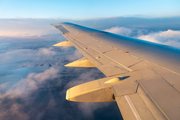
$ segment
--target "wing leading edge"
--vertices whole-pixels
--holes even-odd
[[[137,119],[180,119],[180,61],[180,50],[176,48],[171,47],[159,44],[136,39],[110,33],[78,25],[71,23],[57,23],[51,25],[55,26],[67,40],[66,42],[56,44],[55,46],[74,46],[86,57],[69,64],[65,66],[70,67],[96,67],[106,75],[107,77],[79,85],[71,88],[67,90],[66,99],[71,101],[88,102],[103,102],[116,101],[124,119],[136,120]]]

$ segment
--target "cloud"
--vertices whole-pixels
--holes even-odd
[[[1,83],[0,86],[0,94],[3,94],[9,83],[7,82],[3,83]]]
[[[31,119],[31,112],[35,111],[38,113],[36,114],[37,120],[39,120],[41,119],[43,114],[42,112],[38,112],[33,106],[31,109],[31,106],[36,98],[37,97],[32,94],[37,91],[41,85],[58,77],[59,71],[59,69],[53,68],[53,67],[41,73],[32,73],[28,74],[26,78],[22,79],[18,82],[12,86],[7,90],[4,90],[6,91],[0,93],[0,106],[1,104],[0,113],[0,119],[13,120],[11,119],[16,120],[20,119],[27,120]],[[1,91],[7,87],[8,83],[4,83],[0,85],[0,89]],[[33,97],[30,96],[33,95]],[[28,110],[25,110],[26,109]]]
[[[163,44],[172,46],[180,48],[180,31],[177,31],[171,30],[170,29],[166,31],[162,31],[155,33],[150,33],[147,35],[143,35],[136,37],[139,39],[141,39],[149,41]]]
[[[74,54],[67,55],[66,58],[70,61],[74,61],[78,59],[83,58],[83,56],[77,49],[72,53]]]
[[[0,50],[3,49],[8,48],[6,47],[10,44],[8,43],[0,43]]]
[[[51,68],[47,70],[42,73],[33,73],[27,74],[29,75],[25,78],[21,80],[17,83],[13,85],[11,89],[7,90],[4,94],[0,94],[0,98],[2,99],[5,98],[9,98],[13,99],[11,98],[23,97],[23,98],[28,96],[30,92],[37,90],[39,85],[41,85],[44,81],[53,79],[57,77],[59,70],[54,68]],[[5,83],[1,85],[1,88],[4,88],[4,84],[5,85],[7,84]]]
[[[119,27],[113,27],[109,29],[104,30],[110,32],[112,32],[113,33],[122,35],[136,38],[149,41],[158,43],[167,45],[176,47],[180,48],[180,31],[173,30],[169,29],[166,31],[159,31],[151,32],[153,31],[149,32],[148,30],[144,29],[131,28]]]
[[[132,29],[127,28],[123,27],[113,27],[109,29],[107,29],[104,31],[111,32],[117,34],[123,35],[126,36],[130,36],[131,32],[132,34]]]
[[[40,59],[40,58],[45,56],[49,57],[54,55],[57,53],[51,48],[41,48],[37,50],[29,49],[21,49],[10,51],[3,53],[0,54],[0,58],[3,58],[0,60],[1,64],[11,63],[25,60],[36,60]]]
[[[52,48],[40,48],[37,54],[42,55],[47,55],[47,56],[51,55],[55,55],[57,53],[53,51],[52,52]]]
[[[76,78],[73,80],[69,82],[68,83],[65,88],[69,88],[74,86],[77,85],[87,82],[98,79],[98,78],[102,78],[106,76],[102,73],[96,68],[78,68],[80,69],[75,69],[76,71],[74,72],[78,72],[78,76],[79,74],[78,78]],[[93,74],[96,73],[98,74]]]
[[[0,113],[0,119],[12,120],[25,119],[29,120],[34,119],[40,120],[41,119],[75,119],[73,118],[82,119],[93,118],[93,112],[107,105],[97,105],[88,103],[83,105],[84,104],[78,104],[71,102],[66,101],[65,96],[66,91],[68,87],[72,86],[92,80],[96,79],[103,76],[98,74],[99,70],[90,68],[64,68],[61,64],[60,68],[59,63],[63,64],[64,60],[67,63],[82,58],[83,56],[80,52],[73,47],[61,47],[51,47],[45,48],[42,46],[34,49],[34,45],[38,42],[34,39],[32,45],[28,46],[29,49],[25,49],[24,45],[28,43],[29,41],[24,42],[17,40],[17,45],[13,44],[14,41],[10,41],[8,46],[13,48],[6,51],[4,47],[3,49],[4,50],[0,55],[5,60],[1,60],[3,64],[0,68],[1,73],[0,74],[1,79],[3,79],[5,83],[0,83],[0,106],[1,104]],[[41,69],[42,72],[38,71],[40,65],[46,66],[43,64],[51,64],[52,68],[49,67]],[[32,71],[30,70],[32,66],[37,64]],[[65,116],[62,118],[57,115]],[[15,45],[14,49],[11,44]],[[15,82],[14,79],[18,79]],[[44,117],[48,114],[48,117]],[[67,113],[70,115],[65,115]],[[78,115],[80,117],[75,117]],[[29,64],[32,63],[33,65]],[[82,109],[89,109],[85,110]],[[24,76],[21,75],[24,74]]]
[[[99,118],[98,116],[94,116],[94,112],[99,109],[104,107],[108,107],[111,103],[83,103],[69,102],[65,100],[65,93],[67,86],[66,87],[67,83],[65,83],[66,79],[63,77],[59,77],[64,74],[60,72],[65,70],[61,69],[61,70],[54,68],[50,68],[44,72],[38,73],[31,73],[27,75],[27,77],[21,80],[16,84],[14,85],[8,90],[0,95],[0,106],[1,104],[0,113],[0,119],[13,120],[23,119],[27,120],[34,119],[40,120],[42,119],[46,120],[51,119],[60,119],[64,120],[69,119],[77,119],[81,120],[86,119],[94,119]],[[72,77],[69,77],[70,80],[69,83],[75,83],[68,86],[74,85],[80,83],[77,81],[86,82],[95,79],[97,79],[97,77],[102,77],[102,75],[103,74],[99,75],[98,74],[94,75],[95,72],[98,73],[98,70],[96,69],[81,68],[81,69],[74,71],[73,74],[80,74],[80,76],[76,78]],[[55,85],[51,88],[47,87],[51,82],[55,82]],[[53,91],[49,91],[53,88],[57,88]],[[58,81],[62,81],[61,84],[56,84],[60,82]],[[62,87],[64,83],[65,87]],[[42,86],[45,89],[41,89]],[[80,73],[84,72],[82,75]],[[6,86],[5,84],[1,86]],[[72,81],[76,81],[76,83],[74,82]],[[119,111],[118,109],[118,113],[119,115]]]
[[[102,108],[103,108],[107,107],[113,103],[109,102],[99,103],[85,102],[80,102],[79,104],[78,102],[78,107],[82,112],[85,116],[92,118],[90,119],[94,118],[94,112],[99,109]]]

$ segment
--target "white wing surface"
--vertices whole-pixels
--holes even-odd
[[[54,46],[73,46],[77,48],[84,56],[84,58],[68,64],[65,66],[70,67],[96,67],[106,75],[107,77],[79,85],[71,88],[67,90],[66,99],[71,101],[88,102],[103,102],[116,101],[124,119],[131,120],[147,120],[151,120],[155,119],[162,120],[167,119],[176,120],[180,119],[180,49],[175,48],[168,46],[127,37],[106,32],[82,26],[70,23],[57,23],[52,25],[54,26],[60,31],[67,40],[63,42],[57,44]]]

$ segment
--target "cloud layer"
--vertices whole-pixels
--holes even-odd
[[[31,96],[33,92],[37,91],[40,85],[41,85],[47,81],[52,80],[58,76],[59,69],[51,68],[47,70],[41,73],[31,73],[25,78],[21,80],[15,84],[9,89],[3,93],[0,94],[0,106],[1,104],[0,113],[0,118],[3,120],[9,120],[13,119],[16,120],[20,119],[25,120],[29,120],[31,117],[29,113],[29,112],[33,112],[30,110],[24,111],[25,107],[30,107],[32,101],[30,101],[35,99],[29,96]],[[36,117],[36,119],[40,119],[41,117],[42,116],[38,116],[42,113],[38,113]],[[9,84],[3,84],[3,88],[2,85],[2,83],[0,89],[2,89]],[[17,101],[20,100],[19,102]]]
[[[3,37],[39,37],[56,36],[61,34],[52,26],[50,24],[54,23],[65,22],[71,22],[82,25],[94,28],[103,30],[109,28],[116,26],[119,26],[127,28],[132,28],[145,29],[153,31],[161,31],[159,30],[165,31],[169,29],[174,30],[179,30],[180,28],[180,17],[159,18],[155,18],[149,19],[145,18],[127,17],[114,17],[110,18],[97,19],[83,20],[77,20],[57,19],[0,19],[0,38]],[[125,31],[128,32],[130,31]]]
[[[47,56],[48,57],[56,54],[55,53],[53,50],[52,52],[52,48],[41,48],[37,50],[27,49],[20,49],[12,51],[6,52],[7,53],[2,53],[0,54],[0,58],[4,58],[0,60],[1,62],[1,64],[3,64],[15,62],[26,60],[33,59],[33,60],[37,60],[38,58]]]
[[[90,120],[99,118],[104,117],[103,112],[106,111],[115,109],[116,112],[110,114],[106,114],[106,117],[115,116],[115,118],[120,117],[119,110],[117,107],[107,107],[111,104],[111,106],[116,106],[116,103],[106,103],[101,104],[93,103],[77,103],[66,101],[65,97],[66,93],[66,90],[75,85],[93,80],[100,78],[105,76],[97,69],[93,68],[65,68],[64,65],[75,60],[79,59],[83,57],[81,53],[73,47],[52,47],[52,45],[56,43],[58,39],[50,38],[30,38],[2,38],[1,41],[2,46],[0,46],[1,50],[0,57],[4,59],[0,60],[1,64],[0,65],[0,106],[1,104],[0,113],[0,119],[4,120],[17,120],[21,119],[28,120],[34,119],[39,120],[59,119],[64,120],[73,119],[77,119],[81,120],[88,119]],[[101,111],[99,111],[97,115],[96,113],[100,109],[104,109]]]
[[[59,70],[54,68],[51,68],[47,70],[42,73],[31,73],[27,75],[27,77],[21,80],[17,83],[12,86],[9,90],[5,91],[5,93],[1,94],[0,95],[0,99],[3,100],[5,98],[13,99],[14,98],[24,98],[28,97],[31,92],[37,90],[38,90],[38,86],[40,85],[47,80],[56,78],[58,75]],[[1,87],[2,89],[5,88],[6,84],[3,84],[3,87]]]
[[[138,39],[142,39],[145,40],[159,43],[172,46],[180,48],[180,31],[177,31],[171,30],[170,29],[166,31],[161,31],[157,33],[150,33],[147,35],[142,35],[137,37]]]
[[[173,30],[169,29],[166,31],[150,32],[147,31],[149,30],[143,29],[132,28],[118,27],[113,27],[109,29],[104,30],[106,31],[122,35],[136,38],[149,41],[158,43],[167,45],[176,47],[180,48],[180,31]]]

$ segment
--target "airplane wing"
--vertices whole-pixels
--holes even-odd
[[[116,101],[124,119],[131,120],[151,120],[155,119],[162,120],[167,119],[176,120],[180,119],[180,49],[168,46],[150,42],[128,37],[119,35],[86,27],[78,25],[71,23],[57,23],[52,25],[58,29],[67,40],[53,46],[73,46],[77,48],[85,57],[64,66],[71,67],[96,67],[106,75],[107,77],[82,84],[68,89],[66,95],[66,99],[71,101],[86,102],[103,102]]]

